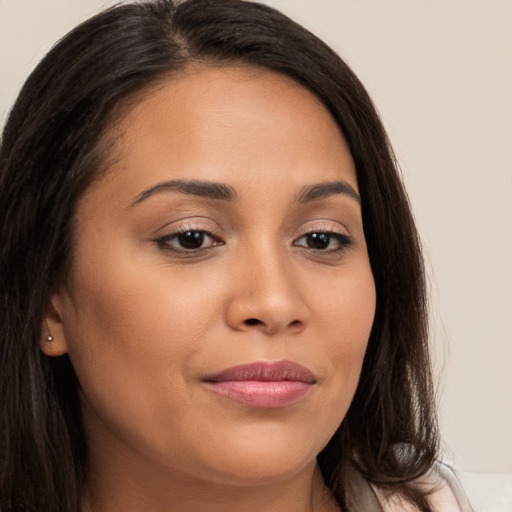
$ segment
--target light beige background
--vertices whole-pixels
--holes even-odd
[[[442,430],[447,454],[462,470],[477,472],[512,472],[512,0],[503,0],[281,0],[267,1],[313,30],[341,53],[362,79],[378,107],[395,148],[410,195],[426,251],[432,290],[432,329],[440,386],[440,403]],[[99,0],[0,0],[0,119],[1,125],[25,77],[50,46],[74,25],[109,2]]]

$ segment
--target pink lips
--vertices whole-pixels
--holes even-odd
[[[304,396],[316,382],[315,377],[311,371],[301,365],[288,361],[281,361],[273,363],[253,363],[229,368],[204,379],[205,384],[212,390],[226,397],[253,407],[262,408],[278,408],[292,404]]]

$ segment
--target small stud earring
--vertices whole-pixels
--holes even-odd
[[[52,342],[54,338],[53,339],[53,335],[52,337],[51,335],[47,337],[46,341],[48,342]]]

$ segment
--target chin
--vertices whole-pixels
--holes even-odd
[[[239,459],[227,461],[224,467],[218,469],[215,474],[213,480],[217,483],[229,484],[234,486],[255,487],[277,484],[297,476],[302,471],[316,464],[316,457],[310,458],[291,457],[284,456],[280,453],[276,453],[269,461],[262,458],[256,459],[243,454]]]
[[[298,474],[302,471],[316,464],[316,457],[331,436],[326,435],[323,443],[318,441],[318,437],[303,432],[300,436],[294,435],[293,429],[268,429],[254,429],[244,435],[240,434],[231,436],[230,442],[219,440],[212,444],[215,448],[200,456],[210,468],[210,476],[215,482],[248,487],[266,485],[281,482]]]

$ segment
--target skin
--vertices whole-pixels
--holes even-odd
[[[177,78],[158,83],[136,101],[117,128],[117,157],[113,168],[90,188],[79,201],[74,221],[75,245],[69,279],[52,294],[43,326],[55,339],[41,348],[49,357],[68,353],[79,378],[89,456],[89,469],[84,509],[97,512],[130,511],[289,511],[336,510],[314,461],[346,414],[357,385],[375,310],[375,289],[367,253],[359,201],[346,191],[332,191],[303,203],[299,198],[305,187],[341,180],[357,193],[356,174],[350,152],[332,117],[313,95],[285,77],[262,70],[238,67],[195,67]],[[212,392],[203,381],[205,376],[242,363],[289,360],[309,368],[317,379],[305,396],[290,405],[273,409],[252,407]],[[231,201],[203,197],[164,187],[143,196],[143,192],[170,180],[196,180],[226,184],[238,197]],[[175,233],[190,230],[210,232],[196,251],[184,249]],[[328,232],[326,247],[311,246],[311,233]]]

